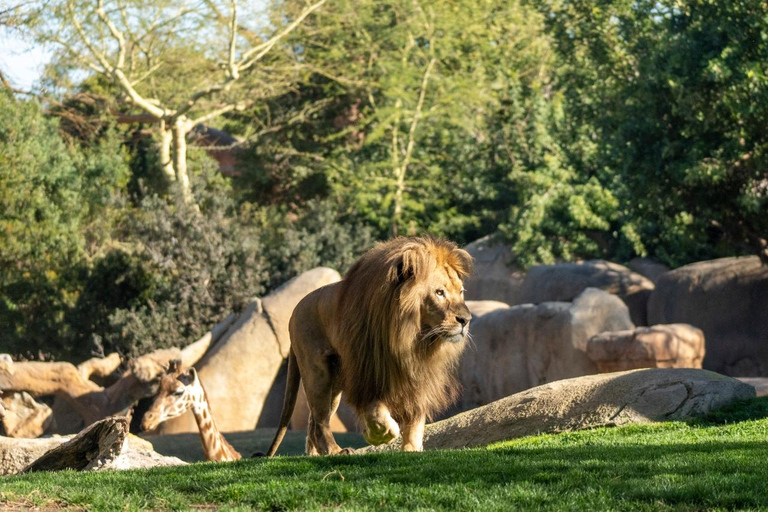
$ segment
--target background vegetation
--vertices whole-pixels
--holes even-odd
[[[378,238],[427,232],[467,243],[486,234],[502,233],[520,265],[595,257],[624,261],[646,255],[673,266],[715,257],[765,252],[768,139],[764,127],[768,112],[768,5],[758,0],[613,1],[510,0],[341,0],[260,2],[161,0],[58,0],[44,3],[28,2],[0,12],[0,23],[58,49],[35,95],[0,90],[0,350],[20,355],[81,360],[100,350],[130,354],[193,340],[247,300],[318,264],[343,270]],[[223,177],[193,129],[200,122],[235,135],[240,159],[236,177]]]

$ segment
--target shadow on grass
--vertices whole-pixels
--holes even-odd
[[[761,397],[735,403],[715,411],[703,417],[690,420],[689,423],[694,426],[709,426],[729,424],[746,421],[768,418],[768,396]]]
[[[758,421],[768,417],[768,399],[761,398],[738,404],[696,421],[601,429],[520,439],[488,449],[439,451],[416,454],[395,452],[360,456],[304,457],[293,456],[127,472],[38,474],[4,478],[4,491],[25,497],[34,492],[61,503],[97,509],[123,508],[182,509],[206,505],[236,505],[260,509],[280,510],[333,508],[366,509],[520,510],[671,509],[680,510],[762,508],[768,504],[768,421]]]

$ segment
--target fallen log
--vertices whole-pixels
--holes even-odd
[[[184,366],[192,366],[224,335],[236,318],[234,314],[229,316],[201,338],[183,349],[175,348],[157,350],[131,361],[128,368],[115,383],[105,389],[89,379],[90,376],[104,376],[113,372],[121,364],[116,353],[105,358],[88,360],[78,367],[68,362],[12,362],[7,354],[0,355],[0,391],[11,391],[26,392],[34,397],[53,396],[64,401],[83,420],[78,424],[76,420],[69,433],[109,416],[123,413],[141,399],[156,394],[158,382],[171,360],[182,359]]]
[[[67,469],[86,470],[103,465],[117,458],[120,454],[128,432],[128,423],[124,417],[110,417],[94,423],[73,438],[52,449],[23,469],[20,473],[27,473],[41,471],[57,471]]]

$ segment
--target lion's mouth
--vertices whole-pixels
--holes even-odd
[[[468,333],[468,329],[465,327],[459,329],[452,333],[447,333],[444,339],[448,342],[455,343],[459,343],[464,341],[467,337]]]

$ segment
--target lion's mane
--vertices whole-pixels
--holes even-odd
[[[455,373],[464,343],[444,343],[424,338],[421,329],[421,301],[431,274],[449,266],[463,278],[471,273],[472,262],[470,257],[453,243],[442,239],[402,237],[378,244],[355,263],[342,281],[337,310],[338,319],[336,338],[342,344],[336,347],[340,355],[343,386],[347,402],[359,412],[375,399],[386,404],[396,422],[409,421],[423,415],[429,419],[455,401],[460,389]]]

